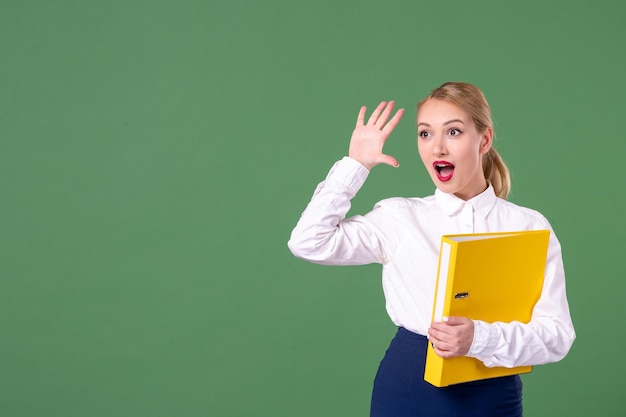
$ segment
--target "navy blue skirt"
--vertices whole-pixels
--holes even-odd
[[[428,339],[400,327],[379,367],[374,383],[371,406],[371,417],[490,417],[522,417],[522,383],[517,375],[453,385],[441,388],[434,387],[423,379]]]

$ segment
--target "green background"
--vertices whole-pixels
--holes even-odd
[[[293,258],[285,243],[314,189],[335,160],[344,156],[359,107],[394,98],[408,112],[388,142],[387,152],[398,158],[401,168],[377,167],[354,202],[353,213],[368,211],[382,197],[431,195],[434,188],[416,155],[415,103],[444,80],[464,80],[481,86],[493,107],[498,148],[513,172],[511,201],[540,210],[549,218],[563,245],[570,303],[578,337],[566,360],[537,368],[524,378],[526,416],[624,416],[624,290],[624,127],[626,8],[621,1],[315,1],[132,1],[1,1],[0,8],[0,416],[368,416],[372,379],[394,329],[385,313],[378,266],[322,267]]]

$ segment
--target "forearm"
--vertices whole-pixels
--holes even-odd
[[[292,233],[288,245],[292,253],[296,256],[316,263],[327,264],[360,264],[373,262],[375,257],[373,249],[375,239],[364,223],[364,219],[358,215],[345,221],[345,217],[351,206],[350,201],[363,184],[369,174],[368,170],[357,161],[346,157],[336,163],[332,168],[324,181],[318,185],[311,200],[304,211]]]
[[[549,223],[545,219],[537,227],[551,230],[550,240],[543,287],[541,296],[534,308],[531,320],[527,323],[514,322],[510,323],[497,322],[490,324],[483,322],[475,321],[474,341],[467,356],[472,356],[481,360],[488,366],[504,366],[508,367],[545,364],[558,361],[564,358],[570,349],[576,336],[570,314],[566,291],[565,273],[562,260],[561,246]]]
[[[518,322],[506,323],[490,323],[474,320],[474,341],[467,355],[481,360],[488,367],[498,366],[510,367],[545,364],[558,361],[564,358],[570,349],[575,338],[575,333],[571,322],[555,318],[542,317],[534,320],[527,324]]]

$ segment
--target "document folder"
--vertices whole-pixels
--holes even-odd
[[[443,317],[458,316],[492,323],[517,321],[526,323],[530,321],[533,309],[541,294],[545,270],[549,237],[549,230],[515,232],[448,235],[442,237],[432,321],[442,321]],[[429,343],[424,378],[428,382],[437,387],[477,380],[530,372],[533,367],[527,366],[510,368],[485,366],[480,360],[464,356],[446,359],[439,357]]]

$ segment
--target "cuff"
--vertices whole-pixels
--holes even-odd
[[[489,360],[493,355],[498,345],[500,338],[500,336],[498,328],[483,321],[477,320],[473,320],[474,324],[474,339],[466,356],[477,358],[482,361],[488,366]]]
[[[329,172],[326,178],[326,182],[331,181],[338,183],[345,187],[353,196],[361,188],[368,176],[370,171],[367,168],[357,161],[347,156],[335,163]]]

